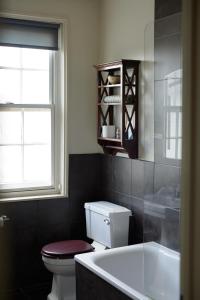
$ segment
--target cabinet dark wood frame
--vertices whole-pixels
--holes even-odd
[[[97,137],[98,143],[103,147],[104,153],[115,155],[118,152],[128,153],[129,158],[138,158],[138,101],[139,79],[139,67],[140,61],[136,60],[127,60],[123,59],[112,63],[100,64],[95,66],[97,73],[98,98],[97,105],[97,118],[98,122],[97,127]],[[121,114],[120,118],[121,122],[120,129],[120,138],[106,138],[102,137],[102,125],[114,125],[114,110],[116,106],[121,106]],[[118,89],[118,94],[121,99],[120,103],[104,103],[104,97],[114,95],[114,89]],[[116,84],[109,84],[108,77],[110,75],[120,75],[120,83]],[[129,113],[130,109],[132,113]]]

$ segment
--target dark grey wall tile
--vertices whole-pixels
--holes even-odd
[[[144,240],[143,234],[144,224],[144,201],[143,199],[139,199],[135,197],[132,197],[131,200],[131,204],[133,216],[133,227],[132,231],[133,239],[133,244],[142,243]]]
[[[181,18],[182,14],[181,13],[177,13],[164,18],[158,19],[155,22],[155,30],[154,34],[155,38],[165,37],[165,36],[181,33]]]
[[[165,17],[179,12],[182,10],[182,1],[180,0],[155,0],[155,17],[156,19]]]
[[[96,197],[92,194],[91,195],[91,191],[85,191],[83,192],[77,188],[77,190],[73,192],[73,193],[69,199],[69,206],[70,218],[70,222],[76,222],[82,220],[84,217],[85,219],[85,214],[84,203],[87,202],[91,202],[96,201]]]
[[[36,226],[37,220],[37,201],[19,201],[21,202],[1,203],[0,206],[0,215],[7,215],[10,219],[10,221],[4,226],[10,226],[13,228],[26,228],[30,226]]]
[[[144,222],[144,241],[146,242],[151,241],[155,241],[171,249],[178,251],[180,250],[180,232],[179,211],[167,208],[165,208],[164,211],[165,212],[163,218],[154,216],[151,214],[145,213]]]
[[[132,185],[131,183],[132,190],[132,194],[133,196],[143,198],[144,194],[144,190],[145,186],[144,179],[145,176],[144,171],[144,162],[139,160],[132,160]]]
[[[43,246],[49,243],[56,241],[69,239],[70,233],[70,223],[67,223],[61,222],[59,223],[51,224],[40,226],[39,233],[38,231],[39,238],[38,236],[39,252],[40,252]]]
[[[71,154],[69,157],[69,192],[70,192],[77,189],[77,187],[82,190],[87,189],[91,189],[95,190],[99,182],[100,178],[100,154],[76,154],[78,155]]]
[[[149,195],[151,195],[154,191],[154,170],[155,166],[154,163],[145,161],[144,164],[144,181],[145,185],[144,190],[144,198],[145,198]]]
[[[97,197],[97,201],[103,201],[114,202],[113,195],[114,191],[110,189],[105,189],[99,188],[99,197]]]
[[[78,221],[76,222],[72,222],[70,228],[70,239],[80,239],[81,236],[81,239],[86,240],[87,240],[86,230],[86,226],[85,219],[84,220],[80,218],[80,219],[79,223]]]
[[[116,191],[113,191],[113,201],[110,202],[112,202],[119,205],[123,206],[131,210],[132,210],[133,206],[132,205],[132,197],[129,195],[120,193]]]
[[[112,190],[113,188],[113,162],[114,158],[110,155],[101,155],[100,157],[101,173],[100,188],[106,190]]]
[[[180,214],[178,210],[170,209],[167,208],[166,211],[165,219],[162,224],[161,244],[165,246],[174,250],[179,251],[180,249]]]
[[[166,76],[179,69],[181,69],[182,65],[181,60],[181,35],[179,34],[173,34],[175,35],[166,36],[162,38],[159,38],[155,39],[155,80],[162,80],[166,78]]]
[[[160,243],[161,241],[161,234],[162,230],[161,227],[162,221],[160,218],[152,216],[152,215],[145,214],[144,217],[144,229],[143,233],[144,237],[144,242],[148,242],[152,241]]]
[[[50,224],[55,224],[59,223],[64,220],[67,220],[69,217],[69,202],[67,198],[56,198],[54,199],[50,199],[42,200],[38,201],[38,215],[37,215],[39,227],[44,225],[43,224],[47,226]]]
[[[152,194],[153,192],[153,186],[154,180],[153,182],[154,174],[154,164],[150,162],[137,160],[132,160],[132,186],[131,184],[132,190],[132,195],[136,197],[143,198],[147,195]]]
[[[126,158],[118,157],[114,157],[113,160],[113,188],[115,191],[129,195],[131,194],[131,160]]]
[[[168,189],[172,188],[175,193],[180,185],[180,168],[167,165],[163,165],[155,164],[155,176],[154,189],[154,193],[161,192],[162,189]]]

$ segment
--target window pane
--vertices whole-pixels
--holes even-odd
[[[0,144],[21,144],[22,138],[22,116],[21,112],[13,111],[0,111]]]
[[[22,147],[20,146],[0,146],[0,183],[3,184],[10,184],[14,183],[16,184],[21,182],[22,180]]]
[[[51,140],[51,111],[49,110],[43,111],[45,110],[37,111],[31,110],[29,111],[25,111],[24,114],[24,143],[27,144],[36,144],[41,143],[46,144],[50,144]]]
[[[48,70],[49,68],[49,55],[50,51],[46,50],[34,49],[22,49],[22,55],[23,59],[22,60],[22,64],[23,68],[38,69],[43,69]]]
[[[40,146],[34,145],[36,146],[25,146],[24,149],[24,177],[25,181],[31,182],[32,184],[41,185],[46,185],[51,184],[51,151],[50,146]]]
[[[0,69],[0,103],[11,102],[15,103],[19,103],[20,101],[20,71],[16,70],[10,70]]]
[[[22,89],[23,87],[22,93],[23,103],[41,104],[45,104],[49,103],[49,72],[47,71],[23,71],[23,76]]]
[[[8,47],[0,46],[0,66],[5,67],[11,67],[16,68],[20,67],[20,48],[12,47]]]
[[[176,122],[177,114],[174,112],[167,112],[167,117],[166,132],[166,136],[169,138],[176,137]]]
[[[182,87],[181,79],[167,79],[169,80],[165,81],[165,93],[166,105],[169,106],[181,106],[182,104],[182,96],[181,85]]]
[[[23,49],[22,56],[22,64],[23,68],[34,69],[38,69],[49,70],[49,55],[50,51],[46,50],[34,49]]]

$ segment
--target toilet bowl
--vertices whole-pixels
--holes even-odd
[[[62,241],[49,244],[43,247],[41,253],[44,264],[49,271],[53,273],[53,277],[52,288],[51,293],[48,295],[47,300],[76,300],[75,285],[75,268],[74,255],[93,251],[93,247],[85,241],[77,240],[70,240],[68,241]]]

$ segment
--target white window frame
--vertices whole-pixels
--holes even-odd
[[[54,106],[52,120],[52,142],[53,146],[52,148],[54,152],[52,156],[53,159],[52,164],[52,172],[54,185],[46,187],[26,188],[0,191],[0,201],[14,201],[53,198],[60,198],[68,196],[68,167],[67,134],[67,80],[66,82],[67,74],[67,43],[66,39],[67,25],[67,20],[63,19],[40,17],[24,15],[1,13],[0,17],[20,19],[36,21],[57,23],[60,24],[58,40],[59,50],[52,53],[53,56],[50,74],[54,75],[51,81],[53,82],[52,93],[52,105]],[[11,109],[19,107],[25,107],[26,105],[14,104],[4,104],[0,106]],[[48,107],[52,106],[47,104],[35,105],[35,107]],[[34,107],[34,105],[27,105],[29,107]]]
[[[168,160],[179,160],[182,158],[178,156],[179,142],[180,141],[181,142],[180,146],[180,150],[181,150],[182,140],[182,131],[179,125],[181,124],[182,118],[182,88],[181,90],[182,82],[182,71],[183,70],[179,69],[169,74],[165,77],[164,96],[164,145],[163,154],[164,152],[164,157]],[[171,98],[169,102],[169,90],[171,85],[172,87],[175,83],[180,86],[180,95],[179,93],[180,100],[180,104],[178,105],[171,105]],[[172,113],[175,114],[176,124],[176,131],[175,136],[171,137],[170,134],[170,120]],[[167,156],[167,151],[170,147],[170,143],[171,141],[175,141],[175,157],[172,158]],[[182,153],[179,154],[182,156]]]

